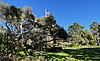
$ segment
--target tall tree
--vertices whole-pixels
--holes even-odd
[[[4,21],[8,31],[7,35],[8,33],[7,37],[10,36],[10,38],[14,39],[11,41],[13,42],[12,45],[16,46],[14,47],[18,49],[18,45],[20,48],[20,50],[25,49],[22,47],[26,47],[28,43],[28,45],[34,44],[32,45],[35,49],[35,47],[42,49],[41,47],[43,47],[45,43],[45,46],[47,45],[46,43],[52,41],[55,43],[57,42],[57,40],[61,39],[65,40],[67,37],[67,32],[64,30],[65,29],[56,24],[56,21],[53,15],[50,14],[49,16],[38,19],[35,19],[35,17],[32,13],[32,9],[29,7],[25,7],[21,9],[22,8],[16,8],[18,7],[8,5],[4,3],[0,3],[0,15],[1,21]],[[11,35],[14,35],[14,37],[12,36]],[[51,38],[51,39],[49,38],[50,36]]]
[[[24,7],[23,9],[17,8],[18,7],[8,5],[4,3],[0,3],[0,13],[1,17],[0,17],[2,22],[3,21],[4,21],[8,31],[7,33],[7,37],[6,35],[7,39],[9,36],[12,40],[11,39],[9,43],[11,44],[16,48],[15,44],[16,45],[20,47],[20,49],[23,49],[24,47],[25,42],[24,44],[24,42],[29,40],[30,39],[34,39],[32,38],[33,36],[33,32],[32,31],[35,27],[35,22],[34,24],[35,17],[32,13],[32,9],[29,7]]]
[[[96,38],[97,46],[100,46],[100,23],[94,22],[90,25],[90,29],[94,37]]]
[[[74,23],[72,23],[74,24],[68,27],[68,32],[70,36],[71,37],[67,39],[71,41],[68,41],[72,43],[75,44],[73,43],[77,44],[81,44],[78,42],[84,42],[84,39],[80,36],[84,33],[83,32],[84,27],[80,25],[76,22]]]
[[[58,42],[58,40],[63,39],[61,40],[66,40],[67,38],[67,32],[64,30],[65,29],[56,24],[56,21],[53,15],[49,15],[48,17],[44,17],[40,19],[37,20],[40,25],[41,23],[41,27],[39,28],[44,34],[45,36],[46,34],[47,38],[46,36],[47,40],[43,41],[43,43],[52,42],[53,40],[54,44]]]
[[[95,45],[95,39],[91,33],[86,29],[84,32],[85,33],[81,36],[85,39],[87,45]]]

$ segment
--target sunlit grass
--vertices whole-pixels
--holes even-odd
[[[95,46],[87,47],[89,46],[85,46],[81,47],[68,47],[64,48],[62,52],[44,52],[43,55],[44,56],[48,58],[55,58],[60,59],[64,59],[68,60],[69,59],[75,61],[76,60],[81,61],[85,61],[85,60],[89,61],[87,60],[92,61],[100,61],[100,47]]]

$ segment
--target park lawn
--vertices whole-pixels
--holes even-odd
[[[69,60],[76,61],[87,61],[85,60],[90,61],[100,61],[100,47],[92,46],[88,47],[87,46],[83,47],[70,47],[64,48],[62,52],[45,52],[41,55],[45,56],[45,58],[52,58],[56,59],[60,61],[62,60],[62,61],[66,60],[69,61],[67,60],[71,61]]]

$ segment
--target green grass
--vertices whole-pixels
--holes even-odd
[[[78,47],[74,46],[75,47],[68,47],[64,48],[61,52],[44,52],[38,55],[30,56],[20,57],[16,58],[18,57],[13,58],[17,60],[14,61],[16,61],[20,58],[21,59],[25,59],[31,61],[100,61],[100,47],[93,46],[87,47],[89,46],[80,47],[82,46]]]
[[[52,58],[60,60],[61,59],[69,60],[69,59],[73,61],[100,61],[100,47],[94,47],[96,46],[91,47],[93,46],[89,47],[85,46],[87,47],[74,47],[70,48],[68,47],[62,50],[64,51],[60,52],[44,52],[42,56],[45,56],[45,58]]]

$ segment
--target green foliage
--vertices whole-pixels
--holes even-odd
[[[90,29],[92,33],[92,35],[96,38],[96,42],[97,46],[100,46],[100,24],[96,22],[94,22],[90,25]]]
[[[22,56],[25,56],[27,54],[23,51],[21,51],[18,53]]]
[[[80,25],[76,22],[74,23],[72,23],[74,24],[68,27],[68,32],[70,36],[68,39],[68,41],[72,43],[72,44],[76,44],[79,45],[83,43],[84,42],[85,42],[83,37],[80,35],[83,35],[84,30],[83,32],[84,27]]]
[[[32,8],[28,7],[20,8],[3,3],[0,3],[0,15],[1,15],[0,19],[3,19],[0,21],[4,21],[4,22],[6,29],[1,26],[0,29],[0,55],[5,56],[5,55],[8,56],[11,54],[12,55],[19,55],[25,57],[28,55],[32,55],[29,53],[36,53],[33,51],[37,51],[35,52],[42,50],[42,51],[47,48],[49,47],[49,48],[57,46],[60,46],[60,43],[66,43],[66,45],[77,47],[80,46],[89,46],[96,45],[96,43],[99,47],[100,43],[100,24],[96,22],[93,22],[90,26],[90,28],[91,32],[90,32],[87,30],[84,31],[84,26],[82,26],[76,22],[72,24],[72,25],[68,27],[68,31],[67,31],[62,27],[61,27],[57,24],[55,19],[53,15],[52,14],[46,17],[38,18],[38,20],[32,12]],[[63,50],[64,54],[47,54],[45,55],[44,53],[43,57],[47,58],[47,60],[53,60],[53,59],[61,61],[61,60],[63,61],[67,59],[68,60],[73,57],[77,59],[79,59],[79,57],[81,57],[80,59],[87,59],[85,60],[91,59],[89,55],[92,55],[91,52],[95,55],[94,50],[89,52],[89,53],[87,52],[88,50],[81,49],[77,50],[66,49],[68,50],[64,51]],[[87,53],[88,55],[88,57],[85,57],[84,54]],[[70,58],[69,56],[64,53],[70,54],[70,56]],[[69,58],[66,58],[66,56],[68,56]],[[85,53],[83,52],[81,51],[85,51]],[[73,55],[71,55],[71,51]],[[81,52],[80,54],[77,53],[80,52]],[[75,52],[75,54],[74,54],[73,52]],[[77,56],[74,55],[77,54]],[[49,58],[51,59],[48,59]]]

